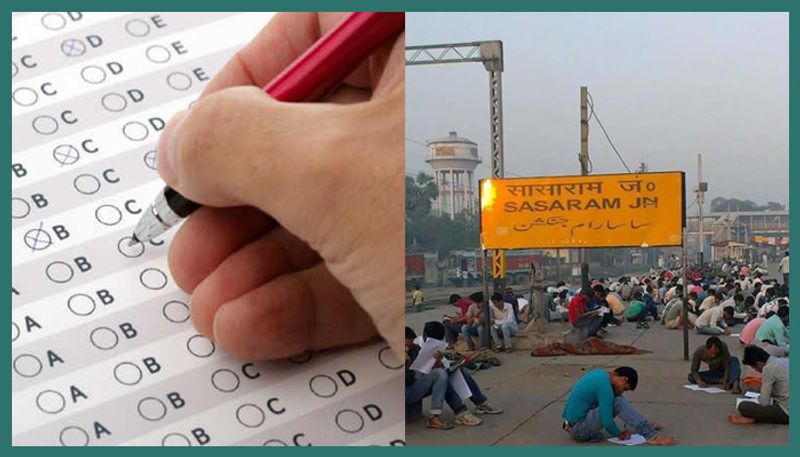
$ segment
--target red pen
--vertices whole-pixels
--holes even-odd
[[[355,12],[348,15],[264,87],[264,91],[277,100],[287,102],[308,102],[320,100],[329,93],[369,55],[388,40],[397,36],[404,29],[405,13],[365,12]],[[135,228],[129,244],[144,243],[162,234],[201,206],[187,199],[166,185],[145,212]]]

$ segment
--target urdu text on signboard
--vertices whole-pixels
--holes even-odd
[[[685,223],[684,172],[657,172],[655,173],[572,176],[480,180],[481,227],[481,241],[483,250],[496,249],[681,246]]]

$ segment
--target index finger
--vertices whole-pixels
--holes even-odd
[[[243,85],[263,87],[292,62],[316,42],[319,38],[342,20],[349,13],[321,13],[304,12],[300,13],[277,13],[252,41],[234,55],[209,83],[203,92],[202,96],[230,87]],[[358,87],[369,87],[369,77],[367,65],[362,63],[344,82]]]

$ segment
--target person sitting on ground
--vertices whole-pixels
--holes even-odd
[[[431,396],[431,405],[426,422],[427,428],[442,429],[451,429],[452,425],[441,417],[448,385],[448,375],[441,362],[442,354],[437,352],[437,362],[428,374],[409,369],[419,353],[420,347],[413,343],[417,336],[413,329],[405,326],[405,403],[407,408],[415,406],[425,397]]]
[[[748,322],[757,317],[758,309],[754,306],[755,302],[755,298],[751,295],[745,297],[744,304],[744,309],[747,316],[745,322]]]
[[[770,285],[768,286],[765,285],[761,287],[762,290],[756,296],[756,305],[759,309],[765,304],[775,299],[776,291],[774,287]]]
[[[575,329],[579,340],[582,341],[587,338],[596,336],[603,322],[603,318],[600,313],[600,309],[588,310],[587,307],[592,298],[589,295],[591,292],[582,288],[580,293],[576,294],[570,302],[568,313],[569,320]]]
[[[780,306],[774,315],[765,320],[756,333],[755,340],[757,345],[772,355],[780,357],[788,357],[789,349],[788,345],[789,341],[789,331],[787,327],[789,323],[789,306]]]
[[[768,318],[775,314],[770,312],[767,317],[757,317],[750,320],[743,328],[740,333],[739,340],[741,344],[745,346],[752,345],[756,343],[756,333],[761,326],[766,320]]]
[[[683,318],[683,307],[684,309],[683,299],[679,297],[674,299],[668,303],[662,313],[662,321],[665,325],[667,329],[677,329],[682,328]],[[696,322],[697,316],[694,312],[692,299],[697,297],[695,292],[689,292],[689,303],[687,313],[689,324],[689,328],[692,328]]]
[[[741,374],[741,367],[738,358],[731,356],[727,345],[716,336],[712,336],[702,345],[695,350],[692,358],[691,371],[688,377],[688,382],[704,387],[722,384],[723,389],[728,390],[734,394],[741,394],[740,378]],[[701,362],[705,362],[708,366],[708,371],[700,372]]]
[[[620,280],[620,288],[619,293],[623,301],[624,300],[629,300],[631,296],[632,292],[632,287],[631,283],[630,278],[626,277],[622,277]]]
[[[562,289],[561,291],[557,292],[557,296],[553,299],[550,317],[550,320],[566,320],[569,310],[569,306],[570,300],[568,297],[568,289]]]
[[[606,306],[611,312],[606,316],[604,316],[605,320],[603,327],[608,324],[620,325],[626,314],[626,307],[619,294],[614,293],[600,285],[597,285],[592,288],[595,292],[595,301],[597,306]]]
[[[683,286],[679,284],[676,285],[668,289],[664,296],[665,298],[665,303],[667,303],[676,297],[682,296],[683,292]]]
[[[587,308],[591,310],[601,310],[602,323],[597,335],[604,335],[606,332],[604,328],[610,325],[620,326],[624,320],[625,305],[619,298],[618,294],[609,293],[605,285],[601,283],[597,283],[592,288],[593,297]]]
[[[646,317],[649,315],[653,315],[653,321],[656,322],[659,320],[658,316],[658,312],[655,304],[652,300],[646,301],[643,295],[640,291],[634,292],[632,301],[628,303],[628,307],[625,316],[628,321],[637,321],[637,329],[642,328],[650,328],[646,321]]]
[[[702,313],[702,312],[717,306],[721,303],[724,297],[724,294],[720,292],[715,293],[710,295],[703,301],[701,303],[699,307],[698,312]]]
[[[664,279],[663,277],[662,277],[657,280],[657,289],[659,297],[660,300],[662,304],[665,304],[669,302],[666,300],[666,294],[668,290],[667,284]]]
[[[469,399],[475,406],[475,412],[478,414],[501,414],[503,410],[489,402],[477,383],[472,376],[472,372],[463,366],[452,365],[451,361],[445,359],[443,363],[449,377],[452,378],[459,372],[464,378],[464,380],[471,393]],[[480,425],[482,420],[474,416],[468,409],[461,397],[449,381],[445,395],[445,401],[455,414],[455,419],[454,423],[457,425],[472,426]],[[433,321],[425,324],[423,335],[425,339],[429,338],[440,340],[444,335],[444,328],[439,322]]]
[[[775,299],[766,303],[758,309],[757,316],[764,316],[769,312],[775,313],[780,306],[787,306],[789,301],[784,298],[778,298],[780,299]]]
[[[505,291],[503,295],[503,301],[511,304],[515,320],[518,324],[520,322],[518,297],[514,293],[513,289],[510,287],[506,287]]]
[[[731,332],[725,321],[733,316],[733,307],[728,307],[724,308],[717,306],[713,307],[713,308],[703,311],[697,319],[695,323],[696,332],[699,334],[714,335],[721,335],[719,334],[729,335]]]
[[[726,324],[729,326],[734,326],[743,323],[747,315],[744,308],[744,298],[741,294],[737,294],[732,297],[720,303],[719,306],[723,308],[728,307],[734,307],[734,313],[731,319],[726,319]]]
[[[647,421],[623,396],[624,391],[634,391],[638,383],[638,374],[634,368],[623,366],[609,371],[598,369],[591,370],[580,378],[572,388],[562,413],[563,424],[562,428],[567,431],[572,439],[579,442],[598,442],[604,439],[602,432],[603,428],[610,436],[625,440],[629,439],[632,431],[643,436],[650,445],[672,445],[676,441],[672,438],[659,436],[660,425]],[[615,422],[614,417],[620,417],[628,429],[620,430]]]
[[[457,294],[451,294],[448,301],[450,305],[457,307],[459,311],[459,314],[451,316],[445,315],[443,324],[445,331],[445,339],[448,345],[448,349],[451,349],[454,345],[463,326],[468,320],[467,313],[472,302],[467,298],[463,298]]]
[[[707,282],[702,284],[702,289],[701,291],[697,293],[697,297],[696,302],[698,303],[702,303],[709,295],[709,285]]]
[[[740,402],[737,408],[737,413],[733,413],[728,416],[730,422],[742,425],[758,422],[784,424],[789,424],[789,407],[790,403],[789,392],[790,387],[789,372],[789,359],[770,356],[767,352],[757,346],[747,346],[744,351],[743,363],[751,367],[762,375],[761,387],[758,402],[746,401]]]
[[[503,295],[496,293],[491,296],[491,313],[494,321],[491,327],[491,332],[492,338],[495,344],[495,347],[498,351],[513,352],[513,343],[511,339],[518,331],[518,326],[512,308],[513,305],[503,300]],[[500,335],[500,334],[502,334],[502,341]]]
[[[485,335],[484,325],[485,319],[483,312],[483,292],[475,292],[469,296],[471,303],[467,312],[466,321],[462,327],[461,331],[467,344],[468,350],[475,351],[475,345],[472,337],[478,336],[480,347],[482,348],[488,345],[488,335]]]

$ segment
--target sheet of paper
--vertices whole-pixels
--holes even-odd
[[[738,408],[739,404],[743,402],[748,402],[759,403],[759,399],[760,397],[759,393],[755,392],[746,392],[744,397],[740,397],[736,399],[736,407]],[[773,404],[773,399],[770,399],[769,405]]]
[[[733,333],[735,334],[730,334],[729,337],[737,337],[737,339],[740,335],[740,333]]]
[[[404,437],[403,367],[382,341],[343,350],[301,355],[290,360],[254,364],[230,358],[191,326],[188,297],[179,291],[169,273],[166,258],[172,233],[157,242],[127,247],[128,238],[141,213],[163,186],[155,170],[157,137],[174,112],[189,106],[219,69],[268,22],[273,13],[174,13],[32,12],[12,16],[12,440],[14,445],[293,445],[402,444]]]
[[[417,357],[409,368],[427,375],[433,368],[436,362],[434,355],[437,352],[442,352],[447,348],[447,343],[443,341],[430,338],[427,338],[421,347]]]
[[[645,437],[639,434],[632,434],[628,440],[621,440],[618,438],[609,438],[608,441],[615,444],[625,445],[629,446],[633,446],[637,445],[644,444],[646,441]]]
[[[472,396],[472,393],[460,369],[450,374],[449,379],[450,384],[462,400],[466,400]]]
[[[725,390],[717,387],[700,387],[699,385],[693,384],[689,384],[691,385],[684,385],[685,388],[696,391],[700,391],[713,394],[726,392]]]

